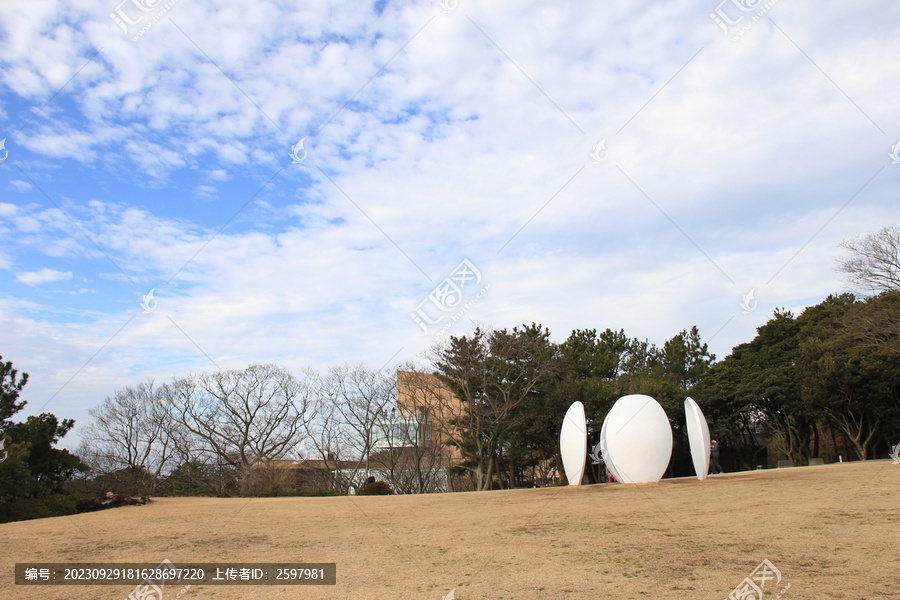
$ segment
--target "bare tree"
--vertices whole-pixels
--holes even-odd
[[[327,375],[319,380],[313,438],[318,447],[318,452],[335,461],[339,467],[340,481],[335,481],[343,493],[360,486],[369,475],[372,467],[370,459],[380,432],[379,424],[381,418],[393,403],[394,395],[393,376],[387,371],[376,371],[360,365],[353,368],[348,366],[332,367]]]
[[[421,400],[416,408],[398,406],[397,372],[392,369],[373,370],[361,365],[354,367],[332,367],[326,375],[319,378],[315,393],[312,413],[307,422],[308,443],[313,453],[324,462],[315,464],[322,467],[329,485],[344,495],[358,488],[372,475],[385,480],[399,493],[418,493],[439,491],[435,478],[446,472],[432,457],[435,451],[431,444],[429,411]]]
[[[264,459],[281,458],[293,450],[302,437],[310,387],[286,369],[273,365],[254,365],[242,370],[208,373],[181,378],[164,387],[164,393],[178,422],[182,425],[202,443],[201,454],[214,455],[217,461],[242,470]]]
[[[192,495],[198,491],[206,493],[212,492],[220,496],[226,496],[230,494],[236,481],[237,471],[230,461],[226,461],[216,454],[202,438],[191,431],[174,416],[174,409],[170,404],[169,409],[173,416],[169,424],[171,428],[170,434],[173,446],[173,458],[174,468],[170,475],[175,477],[174,481],[170,479],[167,489],[169,493],[186,492]],[[167,386],[164,391],[168,403],[174,394],[186,392],[185,387],[194,383],[187,379],[183,379]]]
[[[350,473],[351,486],[358,489],[365,479],[369,477],[371,468],[370,459],[379,431],[379,419],[393,403],[394,399],[393,377],[385,371],[375,371],[360,365],[352,369],[345,367],[330,369],[329,378],[338,399],[338,410],[342,417],[346,439],[346,446],[352,453],[352,457],[356,462]]]
[[[847,275],[849,283],[853,286],[868,291],[871,295],[900,290],[900,226],[885,226],[876,233],[870,233],[843,240],[840,245],[848,252],[848,256],[838,259],[836,270]]]
[[[320,471],[328,488],[347,494],[350,484],[342,478],[339,458],[348,452],[345,448],[346,435],[336,396],[332,394],[332,390],[320,376],[316,381],[310,405],[310,413],[306,421],[306,443],[313,460],[321,460],[322,469]]]
[[[124,470],[122,483],[140,487],[145,493],[152,494],[162,473],[171,466],[174,453],[173,428],[167,404],[154,382],[150,380],[135,387],[129,387],[116,391],[112,397],[108,397],[100,406],[89,411],[95,420],[85,428],[81,449],[96,473],[105,474]]]

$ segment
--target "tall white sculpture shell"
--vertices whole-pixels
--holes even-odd
[[[671,426],[664,410],[656,400],[647,395],[635,394],[622,397],[615,403],[606,418],[601,435],[601,445],[605,441],[606,451],[604,455],[608,468],[612,465],[612,470],[617,479],[624,483],[643,483],[659,481],[665,473],[671,458],[673,446],[673,436]]]
[[[606,436],[608,419],[610,418],[608,414],[602,425],[600,442],[601,448],[601,453],[603,457],[607,472],[615,477],[617,481],[622,481],[619,475],[616,471],[615,467],[609,454]]]
[[[576,401],[570,406],[565,415],[561,429],[560,438],[560,448],[564,471],[570,485],[580,485],[584,474],[587,456],[587,434],[586,419],[584,407],[580,401]]]
[[[703,480],[708,476],[710,461],[710,450],[711,438],[707,421],[702,411],[696,402],[688,396],[684,402],[689,444],[693,463],[698,480]]]

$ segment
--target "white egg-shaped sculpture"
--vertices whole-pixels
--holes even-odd
[[[580,401],[576,401],[568,409],[563,420],[560,436],[560,449],[564,472],[570,485],[580,485],[584,474],[587,456],[587,430],[584,406]]]
[[[710,461],[710,450],[711,438],[707,421],[700,407],[691,397],[687,397],[684,403],[689,444],[693,463],[698,480],[703,480],[708,476]]]
[[[664,475],[670,461],[673,448],[673,436],[671,426],[664,410],[658,402],[650,396],[639,394],[623,396],[615,402],[606,419],[606,445],[617,479],[624,483],[639,483],[658,482]]]
[[[609,415],[606,416],[601,428],[601,435],[600,439],[601,453],[606,467],[607,473],[613,475],[617,481],[621,481],[621,480],[616,470],[608,451],[606,436],[607,426]]]

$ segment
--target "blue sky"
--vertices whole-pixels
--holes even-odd
[[[841,239],[896,223],[899,168],[888,155],[900,138],[896,100],[900,95],[900,7],[895,3],[684,1],[618,4],[595,2],[437,2],[309,3],[223,0],[34,2],[0,3],[0,139],[0,249],[0,353],[30,375],[27,412],[49,411],[87,423],[87,410],[125,384],[271,361],[293,368],[363,362],[373,367],[425,357],[439,330],[462,335],[476,323],[501,327],[540,321],[561,341],[575,328],[610,327],[660,344],[696,324],[719,358],[753,335],[778,306],[798,311],[845,287],[833,268]],[[478,272],[454,289],[464,259]],[[410,315],[419,310],[436,324],[421,328]],[[736,24],[721,29],[710,15]]]

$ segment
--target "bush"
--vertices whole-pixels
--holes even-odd
[[[92,497],[99,497],[110,491],[120,495],[137,497],[155,495],[155,489],[158,483],[155,475],[142,469],[132,469],[127,468],[108,473],[102,473],[90,479],[81,479],[64,483],[64,489]]]
[[[138,499],[119,495],[109,492],[101,498],[93,498],[81,501],[77,503],[75,508],[78,513],[90,512],[124,506],[143,505],[149,502],[149,497],[145,497]]]
[[[230,497],[238,494],[238,479],[235,469],[228,467],[218,467],[197,461],[183,463],[175,468],[156,490],[156,495],[173,496],[183,496]]]
[[[294,495],[301,497],[315,497],[336,496],[340,496],[339,490],[331,488],[318,487],[320,488],[314,488],[297,491]]]
[[[0,523],[76,514],[76,504],[85,498],[77,495],[61,494],[54,494],[35,498],[29,498],[0,503]]]
[[[367,483],[358,491],[357,495],[393,495],[394,492],[388,483],[381,481],[373,481]]]
[[[245,467],[242,471],[240,481],[240,496],[253,496],[274,497],[294,495],[293,482],[293,475],[290,470],[278,468],[275,464],[269,461],[263,461],[254,465]]]

